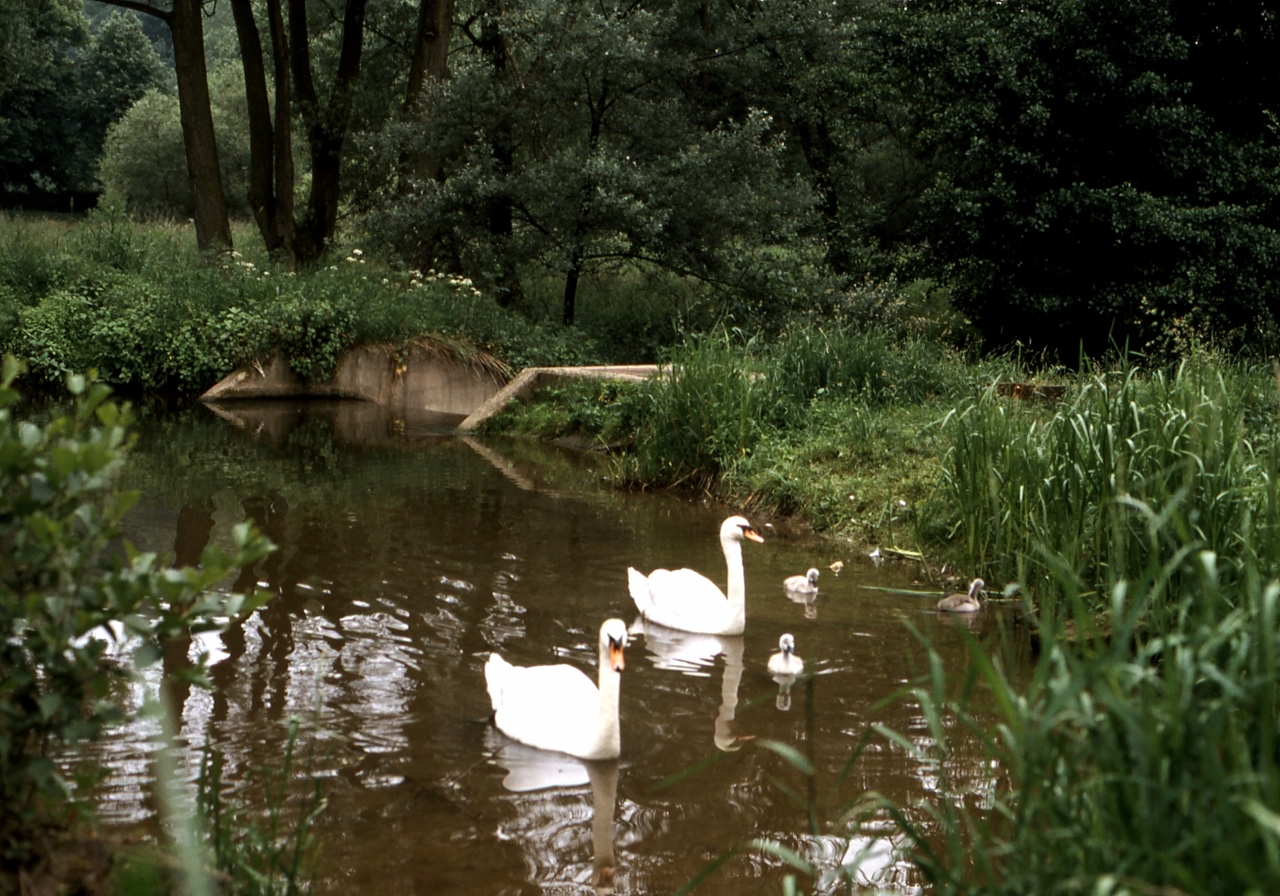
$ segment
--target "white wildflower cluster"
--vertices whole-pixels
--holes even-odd
[[[354,248],[346,258],[345,261],[352,263],[358,263],[362,264],[366,262],[363,256],[363,251],[358,248]]]
[[[252,275],[257,273],[255,263],[243,259],[242,255],[237,251],[233,250],[225,253],[224,257],[228,259],[230,263],[223,263],[221,268],[225,271],[229,271],[233,267],[238,268],[247,275]],[[269,271],[262,271],[261,276],[269,276]]]
[[[449,274],[431,269],[425,274],[418,269],[410,271],[409,288],[416,288],[437,282],[450,287],[457,291],[469,290],[472,294],[477,296],[481,295],[480,291],[474,287],[471,279],[459,275]]]

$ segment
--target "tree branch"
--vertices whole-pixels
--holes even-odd
[[[172,16],[172,11],[157,8],[139,0],[101,0],[106,4],[119,7],[154,16],[170,24]]]

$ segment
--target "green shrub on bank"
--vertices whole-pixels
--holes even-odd
[[[54,759],[60,751],[100,736],[106,726],[123,718],[118,685],[129,676],[128,665],[111,656],[110,647],[129,637],[133,662],[142,669],[160,659],[165,643],[220,626],[218,620],[253,611],[259,599],[214,591],[232,567],[252,565],[270,549],[270,543],[246,526],[236,527],[236,551],[230,557],[213,548],[206,550],[199,568],[170,569],[154,554],[108,551],[120,536],[120,520],[136,497],[112,488],[128,442],[129,411],[108,400],[108,388],[92,379],[74,375],[68,381],[75,407],[42,425],[15,417],[17,361],[7,356],[0,382],[0,542],[6,555],[0,575],[0,735],[0,865],[7,873],[29,861],[44,829],[68,824],[77,792]],[[187,671],[189,680],[203,681],[203,660]]]
[[[581,364],[598,360],[594,345],[580,333],[502,309],[463,278],[437,273],[394,271],[370,262],[357,249],[318,269],[296,274],[231,253],[220,257],[202,257],[182,245],[164,228],[133,226],[118,207],[106,207],[59,239],[31,240],[25,224],[0,218],[0,325],[0,347],[29,360],[32,378],[52,385],[72,371],[96,368],[105,381],[140,391],[194,392],[203,390],[238,366],[283,347],[300,375],[315,380],[329,377],[341,352],[357,343],[403,343],[425,336],[462,355],[484,350],[510,366]]]
[[[961,688],[933,656],[934,675],[904,696],[920,706],[930,725],[929,738],[914,738],[880,729],[892,742],[938,771],[938,797],[928,809],[939,830],[925,831],[894,809],[894,820],[908,838],[912,859],[939,894],[1107,893],[1112,894],[1259,894],[1280,892],[1280,583],[1267,583],[1251,568],[1238,577],[1224,574],[1222,559],[1187,537],[1186,507],[1177,502],[1144,509],[1153,539],[1169,546],[1132,581],[1119,581],[1106,592],[1110,628],[1103,638],[1088,626],[1093,604],[1068,601],[1080,626],[1072,642],[1051,626],[1043,632],[1043,649],[1029,682],[1015,682],[970,639],[971,672]],[[963,738],[965,763],[973,763],[973,735],[977,734],[982,766],[997,771],[1001,779],[990,792],[994,805],[979,810],[953,785],[951,751]],[[1171,603],[1167,627],[1154,637],[1142,622]],[[977,721],[972,705],[979,694],[987,718],[994,703],[998,721],[989,728]],[[1073,594],[1079,586],[1065,573],[1059,590]],[[1171,596],[1168,584],[1172,577],[1182,584]]]

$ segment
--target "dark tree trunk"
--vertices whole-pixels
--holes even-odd
[[[275,93],[274,168],[276,196],[276,224],[291,267],[296,265],[296,221],[294,211],[294,174],[291,124],[292,120],[292,103],[289,42],[280,0],[267,0],[267,4],[274,70]]]
[[[431,116],[431,104],[423,92],[428,80],[439,82],[446,78],[449,45],[451,41],[454,0],[420,0],[417,25],[404,106],[404,118],[422,132]],[[409,194],[415,184],[436,179],[440,174],[439,159],[419,145],[405,151],[400,160],[400,193]],[[440,265],[441,244],[439,228],[431,223],[415,234],[416,244],[412,250],[417,266],[423,269]]]
[[[839,193],[830,167],[837,150],[825,122],[820,119],[816,121],[802,118],[795,122],[802,152],[811,171],[819,198],[819,206],[826,245],[826,262],[836,274],[846,275],[852,272],[852,261],[848,246],[841,227]]]
[[[523,294],[511,249],[514,219],[514,201],[504,188],[490,198],[487,211],[490,237],[494,244],[499,270],[494,280],[495,297],[501,306],[511,306],[522,302]],[[510,55],[505,38],[496,19],[502,12],[500,0],[495,15],[488,15],[482,21],[480,49],[491,65],[494,79],[511,76]],[[513,168],[515,149],[509,117],[503,114],[494,125],[491,150],[495,165],[495,173],[500,182],[509,177]]]
[[[448,51],[451,37],[454,0],[420,0],[414,48],[408,79],[405,103],[405,118],[409,121],[425,122],[431,111],[423,93],[428,79],[438,82],[446,78]],[[405,169],[409,177],[420,181],[434,179],[438,169],[438,161],[428,152],[418,150],[406,154]]]
[[[580,258],[575,256],[567,273],[563,299],[563,322],[565,326],[572,326],[575,320],[576,296],[580,274]]]
[[[210,105],[203,38],[201,0],[174,0],[170,23],[173,39],[181,122],[192,194],[197,243],[201,249],[224,247],[229,248],[232,244],[227,205],[225,200]]]
[[[275,141],[268,98],[261,39],[254,16],[251,0],[231,0],[243,66],[249,126],[250,150],[250,175],[248,199],[267,249],[273,256],[279,253],[283,243],[276,218],[278,213],[275,184]]]
[[[173,0],[171,10],[158,9],[140,0],[103,0],[109,4],[155,16],[169,25],[173,43],[181,122],[188,173],[191,189],[197,241],[199,249],[230,248],[232,243],[227,206],[221,177],[209,98],[203,36],[201,0]]]
[[[339,60],[327,108],[321,110],[312,74],[307,36],[306,0],[288,0],[291,61],[291,70],[299,111],[307,127],[311,161],[311,185],[306,218],[298,224],[295,244],[299,262],[305,264],[315,261],[323,254],[336,226],[340,183],[341,154],[352,106],[352,88],[359,71],[366,0],[348,0],[345,10]]]

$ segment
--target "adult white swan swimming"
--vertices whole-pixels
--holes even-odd
[[[733,516],[723,522],[720,529],[720,539],[728,569],[727,596],[708,577],[687,568],[675,570],[656,569],[646,577],[633,568],[628,568],[630,593],[640,613],[647,619],[670,628],[699,633],[727,635],[741,634],[745,627],[745,589],[741,547],[744,538],[763,543],[763,539],[743,516]]]
[[[598,688],[581,670],[566,664],[521,667],[512,665],[494,652],[485,665],[486,684],[491,699],[496,727],[514,739],[541,749],[562,752],[585,759],[614,759],[620,755],[619,697],[620,674],[624,667],[624,651],[628,638],[627,628],[620,619],[608,619],[600,627]]]

